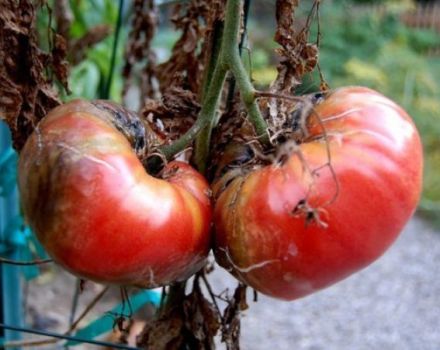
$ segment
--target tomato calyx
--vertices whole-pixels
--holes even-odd
[[[315,123],[314,120],[319,117],[314,111],[315,106],[323,102],[330,94],[326,92],[319,92],[299,97],[271,94],[267,98],[264,94],[259,104],[265,112],[271,136],[271,147],[265,147],[259,142],[254,133],[249,131],[248,121],[240,116],[237,118],[242,121],[242,125],[235,131],[223,145],[219,146],[217,161],[212,167],[215,186],[215,198],[222,192],[238,177],[242,177],[258,169],[268,166],[280,167],[284,165],[292,155],[297,155],[301,160],[302,156],[299,145],[322,138],[325,142],[325,128],[320,135],[310,135],[310,125]],[[233,121],[227,120],[228,124],[237,126]],[[223,135],[229,126],[225,126],[222,131]],[[313,221],[320,222],[319,218]]]
[[[268,122],[271,135],[271,142],[274,147],[281,145],[292,140],[299,144],[306,142],[310,136],[309,129],[310,118],[314,116],[314,108],[328,97],[329,93],[323,91],[301,96],[294,96],[271,94],[271,99],[266,101],[267,107]],[[275,104],[272,100],[276,100]]]

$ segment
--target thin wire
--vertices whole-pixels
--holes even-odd
[[[60,339],[76,342],[85,343],[100,346],[108,347],[116,349],[139,350],[139,348],[133,347],[126,345],[94,340],[85,339],[73,336],[59,334],[51,332],[45,331],[41,331],[24,327],[13,326],[0,323],[0,328],[8,330],[11,330],[20,332],[33,334],[45,336]],[[9,348],[8,342],[2,345]],[[10,345],[14,344],[12,341]]]
[[[79,296],[81,289],[81,280],[77,279],[75,285],[75,291],[73,296],[70,314],[69,319],[69,325],[71,326],[74,322],[77,309],[78,306]]]
[[[105,89],[101,97],[103,99],[109,99],[110,95],[110,93],[114,72],[116,60],[116,55],[122,22],[122,15],[124,3],[124,0],[120,0],[119,3],[118,15],[117,20],[114,39],[111,58],[109,74]]]
[[[8,259],[0,257],[0,264],[5,264],[21,266],[37,265],[49,263],[53,262],[53,260],[51,259],[39,259],[31,261],[18,261],[10,259]]]
[[[109,286],[107,286],[99,293],[95,297],[87,306],[76,320],[71,324],[67,333],[69,333],[75,330],[78,325],[81,321],[88,313],[97,303],[104,295],[109,289]]]

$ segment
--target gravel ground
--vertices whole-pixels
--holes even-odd
[[[440,350],[440,233],[435,231],[418,218],[412,220],[394,246],[378,261],[363,271],[330,288],[294,302],[277,301],[260,295],[257,303],[250,302],[250,308],[243,314],[242,329],[242,349],[247,350],[412,350]],[[29,314],[31,323],[41,323],[40,326],[55,331],[65,330],[75,283],[74,278],[65,273],[56,272],[50,281],[35,283],[29,288]],[[209,279],[217,292],[237,286],[235,280],[221,269],[217,269]],[[101,301],[85,321],[87,323],[99,314],[108,310],[119,301],[119,293],[112,292]],[[81,310],[102,287],[90,283],[80,298]],[[85,346],[71,349],[88,349],[93,347]],[[43,319],[37,320],[39,315],[44,315]],[[224,349],[223,345],[218,349]]]
[[[413,219],[393,247],[379,260],[363,271],[330,288],[295,302],[282,302],[259,295],[259,302],[250,304],[250,308],[243,317],[242,328],[243,339],[242,344],[245,350],[275,349],[280,350],[349,350],[440,350],[440,234],[418,219]],[[226,274],[218,273],[214,277],[217,287],[234,284]]]

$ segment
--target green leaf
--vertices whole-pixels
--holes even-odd
[[[96,64],[89,60],[85,60],[78,65],[72,69],[71,74],[69,80],[69,85],[73,93],[66,98],[69,100],[77,98],[92,99],[96,98],[97,94],[98,87],[100,79],[100,72]]]

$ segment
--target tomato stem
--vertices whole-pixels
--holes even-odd
[[[239,50],[239,34],[241,22],[242,11],[242,0],[228,0],[226,5],[225,20],[220,49],[218,56],[214,53],[211,62],[215,67],[212,74],[212,78],[209,79],[210,74],[208,73],[206,82],[207,90],[202,101],[202,107],[197,120],[191,128],[180,138],[172,144],[162,146],[158,149],[169,159],[186,148],[185,147],[197,137],[195,157],[195,162],[200,172],[206,171],[206,161],[209,154],[211,134],[213,129],[217,123],[216,113],[218,109],[227,72],[231,71],[236,79],[243,101],[247,109],[250,119],[261,142],[265,144],[269,144],[269,136],[267,130],[267,125],[261,113],[258,105],[256,101],[257,97],[253,86],[241,60]]]
[[[227,69],[221,65],[217,65],[214,71],[212,80],[197,120],[189,130],[180,138],[172,144],[163,146],[158,149],[165,155],[166,159],[171,159],[176,154],[185,149],[189,143],[193,141],[200,131],[206,128],[214,117],[217,109],[226,75]]]

